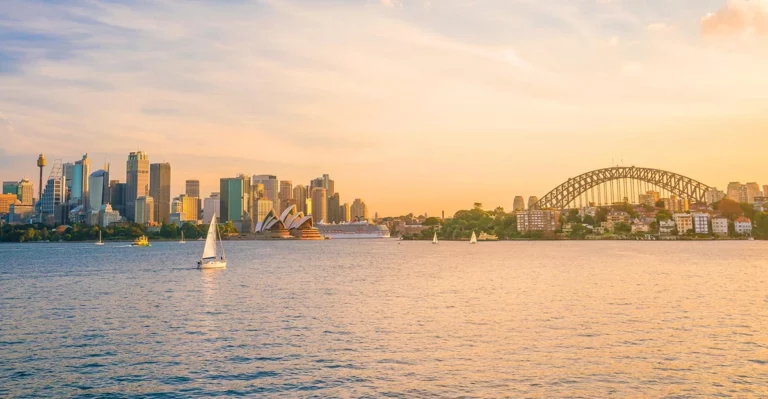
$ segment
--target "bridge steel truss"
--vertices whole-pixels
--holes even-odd
[[[548,193],[537,202],[538,209],[552,208],[557,209],[565,209],[581,195],[598,186],[615,181],[628,181],[632,180],[645,182],[663,189],[682,198],[686,198],[691,201],[705,202],[705,194],[710,187],[700,182],[682,175],[662,170],[647,168],[618,166],[591,171],[570,179]]]

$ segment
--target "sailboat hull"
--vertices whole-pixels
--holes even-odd
[[[227,265],[227,261],[210,261],[212,262],[208,262],[197,265],[199,269],[225,269]]]

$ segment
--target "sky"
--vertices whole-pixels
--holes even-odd
[[[768,0],[219,0],[215,1],[127,0],[5,0],[0,3],[0,180],[35,179],[37,154],[68,162],[87,152],[95,165],[110,161],[112,178],[124,179],[128,151],[145,150],[152,161],[172,163],[172,196],[183,192],[185,179],[201,179],[201,192],[218,191],[219,178],[245,174],[274,174],[297,185],[328,172],[345,202],[360,198],[381,215],[452,213],[476,203],[511,208],[514,195],[541,196],[574,175],[617,164],[651,167],[676,172],[723,189],[729,181],[768,183]]]

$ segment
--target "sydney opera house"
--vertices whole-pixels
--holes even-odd
[[[278,217],[274,209],[269,211],[261,220],[258,220],[254,231],[256,238],[265,239],[290,239],[313,240],[320,240],[324,238],[314,226],[312,215],[306,216],[301,212],[297,212],[296,206],[293,205],[288,208]]]

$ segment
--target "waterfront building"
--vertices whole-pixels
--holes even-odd
[[[252,184],[264,184],[264,197],[268,199],[273,203],[274,207],[279,208],[280,204],[279,191],[280,190],[279,183],[276,176],[272,175],[254,175],[252,179]],[[276,209],[276,213],[280,213],[280,209]]]
[[[709,234],[709,223],[710,215],[707,213],[692,213],[691,216],[693,224],[694,233],[699,234]]]
[[[720,216],[712,218],[712,232],[717,235],[723,236],[727,236],[729,232],[729,220],[725,217]]]
[[[521,211],[526,210],[524,199],[522,196],[516,196],[514,197],[513,206],[513,212]]]
[[[636,234],[645,234],[650,233],[651,228],[649,223],[645,222],[636,222],[638,223],[633,223],[631,226],[631,233]]]
[[[136,211],[136,202],[139,197],[145,197],[149,196],[149,158],[145,151],[130,152],[126,164],[126,179],[124,197],[125,199],[123,204],[126,218],[130,221],[135,221]]]
[[[327,223],[339,223],[342,221],[340,196],[339,193],[336,193],[328,198],[328,212],[327,210],[328,218]]]
[[[18,198],[16,194],[0,194],[0,215],[4,215],[10,213],[10,205],[17,203]]]
[[[689,232],[689,231],[693,231],[694,226],[693,225],[693,219],[691,214],[685,213],[676,213],[672,215],[678,231],[678,235],[683,235]]]
[[[662,235],[666,236],[671,235],[676,227],[675,221],[670,219],[668,220],[663,220],[658,222],[658,224],[659,234]]]
[[[181,195],[179,198],[179,202],[181,203],[181,213],[183,213],[183,217],[179,217],[181,222],[189,221],[193,222],[197,222],[200,213],[199,206],[200,202],[199,198],[185,195]]]
[[[705,191],[705,202],[708,204],[712,204],[721,200],[726,197],[726,193],[721,190],[716,189],[718,188],[711,188]]]
[[[527,211],[520,211],[516,212],[517,218],[517,227],[518,231],[523,232],[537,231],[546,232],[553,232],[559,228],[559,211],[551,210],[529,210]]]
[[[744,185],[746,200],[745,202],[751,204],[755,202],[755,197],[759,196],[760,186],[755,182],[749,182]]]
[[[274,210],[270,210],[263,218],[258,219],[254,231],[258,239],[259,238],[286,239],[291,237],[303,240],[320,240],[324,238],[314,226],[313,217],[309,216],[297,211],[295,206],[291,206],[278,215]],[[323,190],[322,188],[316,188]]]
[[[344,204],[340,206],[340,215],[343,223],[348,223],[352,221],[351,211],[351,207],[349,203],[344,203]]]
[[[171,189],[171,165],[168,163],[155,163],[150,165],[150,180],[149,178],[150,188],[149,195],[154,199],[154,213],[155,221],[159,223],[170,223]],[[196,221],[196,215],[194,215]]]
[[[194,197],[201,198],[200,193],[200,180],[196,180],[192,179],[194,180],[186,180],[185,183],[185,194],[190,197]]]
[[[352,221],[357,221],[368,220],[368,207],[362,199],[357,198],[353,202],[351,206],[351,217]]]
[[[89,188],[89,201],[90,210],[96,214],[96,224],[98,224],[98,215],[103,205],[110,202],[109,170],[107,165],[106,170],[102,169],[94,172],[90,175],[88,184]],[[92,220],[90,224],[94,224]]]
[[[246,176],[242,174],[234,178],[224,178],[220,179],[220,208],[219,219],[222,224],[228,221],[243,221],[251,218],[251,199],[250,201],[251,191],[250,180]]]
[[[218,192],[212,192],[210,196],[204,199],[203,216],[203,224],[210,224],[211,221],[214,214],[219,214],[220,208],[220,200]]]
[[[135,223],[147,225],[155,222],[155,218],[154,211],[155,211],[154,200],[151,196],[141,196],[135,200],[134,205],[134,215],[133,219]]]
[[[583,219],[587,216],[595,217],[597,212],[597,207],[593,206],[587,206],[585,207],[581,207],[579,210],[579,215],[581,219]]]
[[[295,199],[297,203],[297,211],[306,214],[311,214],[309,208],[308,210],[306,205],[308,197],[307,191],[307,187],[302,185],[298,185],[293,188],[293,199]]]
[[[328,217],[327,212],[327,192],[325,188],[319,187],[314,187],[311,192],[311,208],[313,219],[319,223],[323,223],[327,221]]]
[[[536,210],[537,208],[538,197],[534,196],[530,196],[528,200],[528,210]]]
[[[750,219],[745,217],[738,217],[734,222],[734,229],[736,234],[741,235],[751,235],[752,231],[752,223]]]

